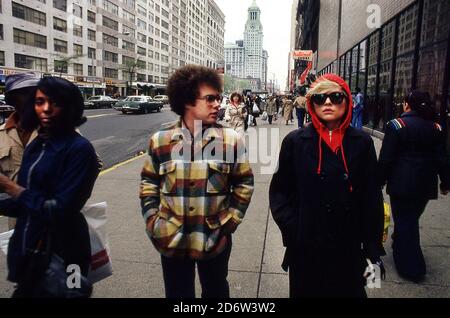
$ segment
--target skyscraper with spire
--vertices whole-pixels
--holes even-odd
[[[261,17],[261,11],[254,0],[252,5],[248,9],[248,15],[244,33],[245,62],[245,75],[254,78],[258,78],[263,81],[264,58],[263,51],[263,27],[260,19]]]
[[[252,5],[248,9],[248,16],[244,32],[244,40],[236,41],[236,44],[226,44],[225,47],[226,73],[239,78],[251,78],[259,82],[258,88],[266,89],[267,77],[267,67],[268,55],[267,51],[263,49],[263,27],[261,21],[261,11],[254,0]]]

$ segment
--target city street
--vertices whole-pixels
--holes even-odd
[[[146,155],[138,157],[133,161],[105,173],[97,179],[96,185],[89,203],[108,202],[108,232],[114,275],[94,285],[94,297],[98,298],[111,297],[135,298],[153,297],[164,297],[164,288],[159,254],[152,245],[145,233],[145,227],[141,215],[138,193],[141,169],[146,159]],[[272,175],[261,174],[261,163],[251,164],[255,175],[255,191],[244,221],[233,236],[233,248],[230,261],[229,277],[231,297],[254,298],[288,298],[288,275],[281,268],[284,250],[280,233],[270,214],[268,198],[269,185]],[[428,298],[432,297],[443,298],[450,298],[450,267],[449,239],[450,217],[447,210],[450,205],[450,197],[440,196],[439,200],[430,202],[421,220],[421,242],[427,263],[428,275],[423,283],[417,284],[406,281],[397,275],[393,263],[390,237],[385,244],[387,255],[383,259],[387,271],[386,281],[381,282],[381,289],[368,290],[369,297],[395,298],[413,297]],[[14,285],[6,281],[6,257],[0,252],[0,297],[10,297]],[[271,129],[280,129],[280,142],[296,125],[272,125]],[[105,116],[101,127],[109,126],[107,118],[132,124],[120,114]],[[161,115],[171,117],[167,110],[161,114],[138,115],[129,117],[144,118]],[[7,218],[0,218],[0,232],[7,231]],[[258,125],[259,137],[262,129],[269,127],[267,123],[261,121]],[[374,137],[376,149],[380,149],[381,141]],[[88,131],[95,140],[105,138]],[[258,143],[252,143],[249,147],[250,152],[256,148]],[[197,278],[197,296],[201,295]],[[108,110],[98,114],[112,114]],[[388,235],[392,234],[392,222]],[[92,124],[97,122],[92,118]]]
[[[173,121],[177,118],[170,110],[167,104],[160,113],[155,112],[148,114],[123,114],[119,111],[112,109],[86,110],[84,115],[88,118],[88,122],[79,128],[81,132],[94,146],[104,165],[104,169],[130,158],[142,151],[147,151],[149,136],[158,129],[162,124]]]

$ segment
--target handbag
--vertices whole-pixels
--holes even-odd
[[[28,264],[24,278],[19,283],[22,288],[26,289],[31,297],[38,298],[89,298],[92,292],[92,284],[80,273],[79,268],[68,266],[67,268],[63,259],[56,254],[52,252],[51,232],[47,231],[46,249],[42,249],[43,239],[39,240],[36,248],[27,255]]]

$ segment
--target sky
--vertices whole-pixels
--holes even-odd
[[[288,61],[288,57],[290,42],[292,0],[255,0],[261,11],[261,20],[263,27],[264,38],[263,39],[263,48],[268,51],[269,58],[268,61],[268,80],[275,77],[281,89],[285,88],[287,79]],[[254,0],[214,0],[225,15],[225,43],[229,42],[233,43],[237,40],[244,40],[244,34],[245,24],[247,20],[248,9],[252,4]]]

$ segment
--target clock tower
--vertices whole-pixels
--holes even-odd
[[[245,75],[254,78],[258,78],[263,82],[263,67],[264,63],[263,46],[263,29],[260,18],[261,16],[261,11],[254,0],[252,5],[248,9],[248,16],[244,32],[245,64]]]

